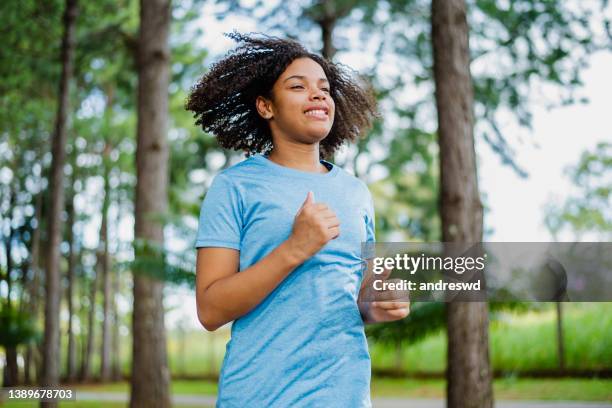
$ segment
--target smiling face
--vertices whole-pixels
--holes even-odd
[[[303,143],[310,144],[316,143],[324,139],[329,133],[333,125],[335,110],[335,104],[330,95],[330,85],[321,66],[310,58],[298,58],[289,65],[276,81],[272,89],[272,101],[262,97],[257,97],[256,106],[259,114],[268,121],[274,139],[280,137]]]

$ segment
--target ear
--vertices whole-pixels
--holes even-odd
[[[255,102],[257,111],[262,118],[268,120],[273,118],[274,114],[271,101],[261,96],[258,96]]]

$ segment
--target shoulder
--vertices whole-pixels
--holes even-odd
[[[251,156],[220,171],[213,177],[213,183],[221,183],[225,185],[236,187],[240,185],[242,180],[254,177],[258,166],[258,163],[254,160],[254,156]]]
[[[347,171],[341,167],[338,167],[339,171],[339,174],[342,178],[343,182],[347,184],[350,188],[350,190],[364,197],[371,198],[371,194],[368,185],[364,181],[352,174]]]

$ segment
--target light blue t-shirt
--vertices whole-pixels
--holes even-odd
[[[340,236],[331,240],[312,257],[295,269],[255,308],[233,322],[231,333],[220,375],[217,407],[226,408],[371,407],[370,390],[371,364],[362,319],[356,302],[363,274],[361,242],[374,241],[374,213],[371,195],[365,183],[328,161],[320,160],[330,171],[326,173],[305,172],[276,164],[260,153],[217,173],[203,201],[195,247],[225,247],[240,250],[240,272],[258,262],[290,236],[295,215],[305,200],[309,190],[314,192],[315,201],[327,204],[340,220]]]

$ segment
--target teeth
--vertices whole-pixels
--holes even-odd
[[[324,110],[314,109],[316,110],[311,110],[306,112],[306,115],[317,116],[325,116],[327,115],[325,111]]]

